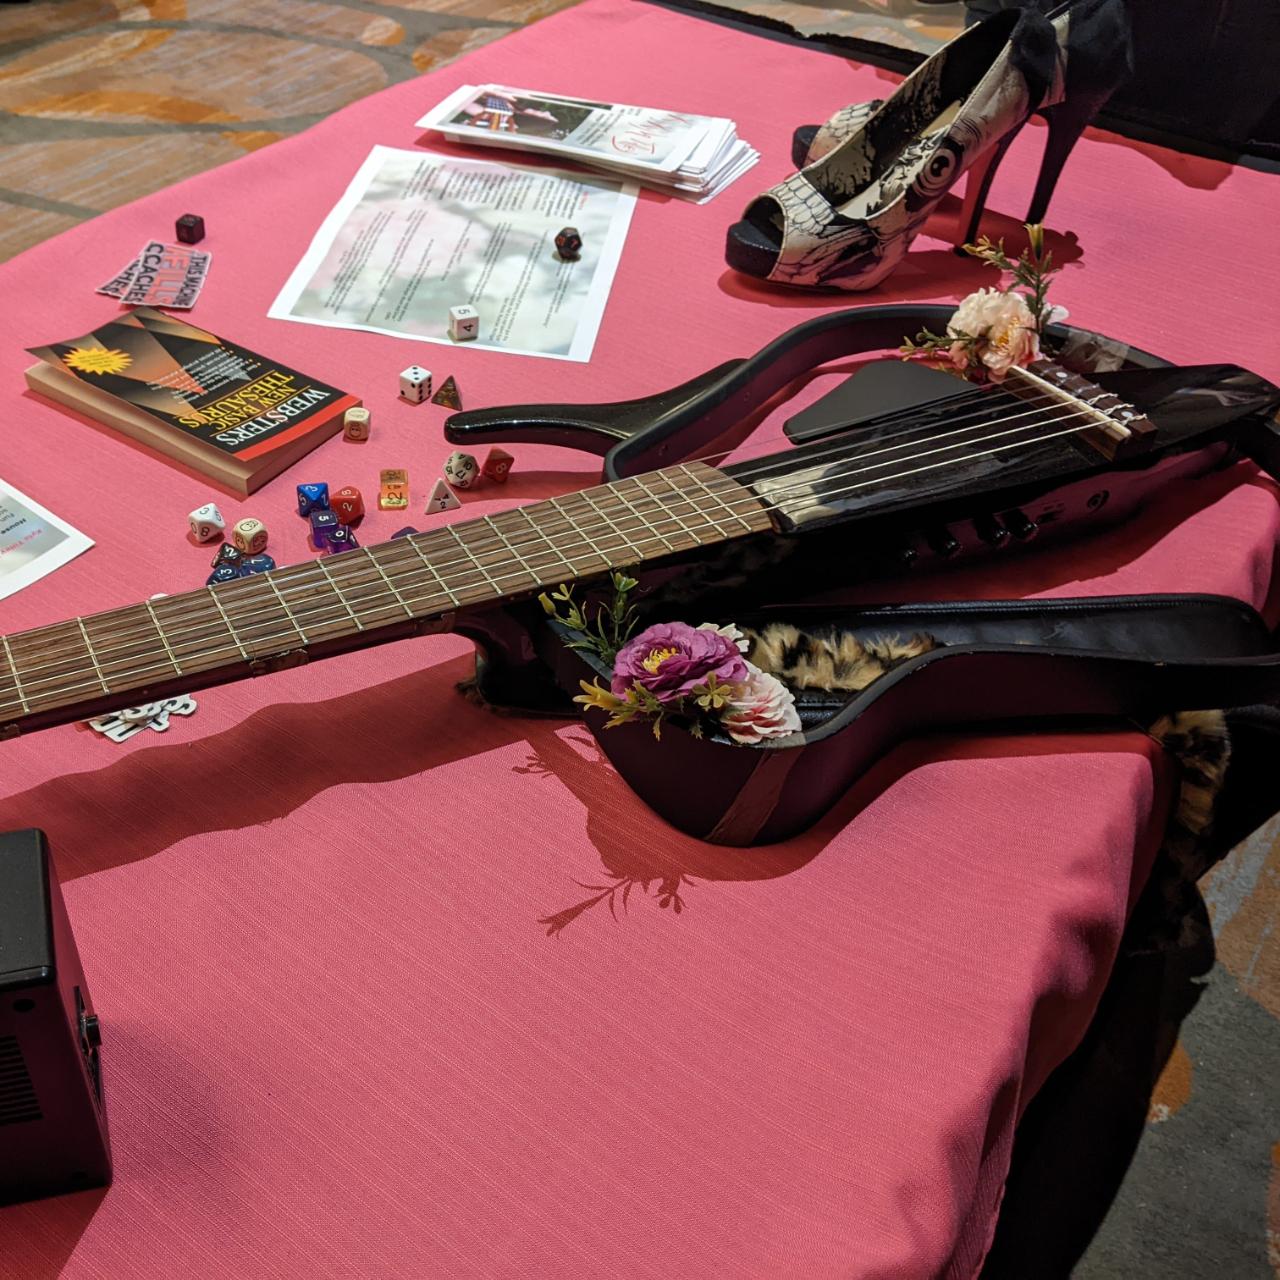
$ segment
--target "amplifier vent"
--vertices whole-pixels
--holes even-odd
[[[15,1036],[0,1036],[0,1126],[10,1124],[42,1120],[42,1114],[23,1055]]]

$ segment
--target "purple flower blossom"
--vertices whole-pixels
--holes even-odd
[[[738,683],[748,678],[747,665],[733,640],[719,631],[698,629],[679,622],[652,625],[629,641],[618,653],[611,682],[612,693],[622,697],[633,683],[642,685],[662,703],[669,704],[688,694],[694,687],[704,683],[710,674],[723,683]]]

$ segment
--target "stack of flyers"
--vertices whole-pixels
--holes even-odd
[[[737,135],[734,120],[592,101],[498,85],[464,85],[417,122],[419,127],[436,130],[453,142],[511,148],[572,158],[594,169],[623,175],[649,187],[684,195],[700,203],[712,198],[756,163],[760,155]]]

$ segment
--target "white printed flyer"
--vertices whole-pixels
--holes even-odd
[[[466,345],[511,353],[586,362],[590,357],[635,204],[637,187],[615,178],[472,160],[378,146],[372,150],[269,310],[270,317],[453,345],[448,333],[449,308],[467,303],[480,313],[479,337]],[[555,234],[569,224],[577,229],[584,245],[578,260],[564,260],[555,252]]]
[[[65,564],[94,545],[91,539],[65,523],[34,501],[0,481],[0,600],[11,595]]]

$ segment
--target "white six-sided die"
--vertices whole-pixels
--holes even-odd
[[[449,308],[449,337],[455,341],[464,341],[474,339],[478,336],[478,325],[479,317],[476,309],[468,305],[460,305]]]
[[[410,403],[421,403],[432,394],[432,380],[430,371],[415,365],[402,372],[399,377],[399,396]]]
[[[220,536],[226,528],[226,523],[218,507],[212,503],[208,503],[189,513],[189,526],[194,537],[201,543],[208,542]]]
[[[450,455],[443,468],[445,478],[456,488],[466,489],[472,486],[479,474],[479,466],[474,456],[459,451]]]

